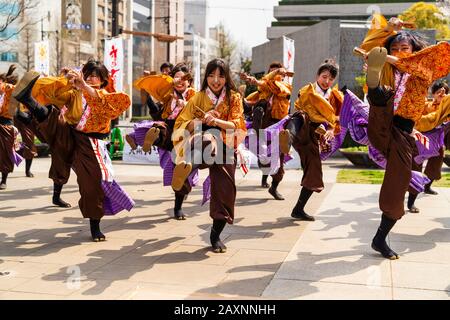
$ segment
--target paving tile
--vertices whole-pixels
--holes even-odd
[[[300,281],[294,280],[274,279],[267,287],[263,293],[262,297],[270,299],[320,300],[392,300],[392,289],[388,287],[372,286],[349,284],[322,282]]]

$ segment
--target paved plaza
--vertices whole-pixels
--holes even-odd
[[[93,243],[90,238],[88,221],[83,219],[77,205],[79,196],[75,173],[64,188],[62,198],[74,206],[68,210],[51,206],[52,181],[47,178],[50,158],[38,158],[33,163],[34,179],[25,178],[23,165],[9,177],[7,190],[0,192],[0,299],[282,299],[450,299],[450,189],[438,188],[439,196],[420,195],[416,205],[422,210],[419,214],[408,213],[397,224],[389,236],[390,245],[401,255],[399,260],[391,261],[384,259],[369,247],[380,220],[378,201],[379,185],[336,184],[336,175],[339,169],[353,167],[343,159],[331,159],[324,164],[325,191],[314,195],[305,209],[317,218],[315,222],[299,222],[289,217],[298,196],[301,170],[288,170],[279,188],[286,201],[274,201],[266,190],[260,188],[260,171],[252,169],[245,179],[240,172],[236,173],[238,189],[235,225],[226,227],[222,237],[229,250],[224,254],[211,253],[209,245],[209,232],[211,224],[207,205],[201,206],[202,189],[196,186],[185,203],[186,221],[172,219],[173,193],[170,187],[162,187],[162,175],[159,166],[115,164],[116,178],[137,203],[135,209],[101,220],[107,242]]]

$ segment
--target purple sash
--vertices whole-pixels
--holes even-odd
[[[106,215],[110,216],[115,215],[121,211],[125,210],[129,211],[134,207],[135,203],[131,198],[120,186],[116,181],[110,182],[102,180],[102,188],[104,192],[105,196],[103,206],[104,211]]]

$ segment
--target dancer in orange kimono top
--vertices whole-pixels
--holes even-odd
[[[201,89],[188,103],[177,118],[173,138],[174,147],[177,155],[172,184],[172,188],[176,191],[181,189],[192,170],[199,168],[209,168],[211,185],[210,215],[213,220],[210,239],[213,251],[218,253],[226,251],[226,247],[220,239],[220,235],[227,223],[231,224],[234,222],[236,193],[235,176],[237,149],[240,143],[245,139],[246,129],[243,112],[242,96],[238,93],[230,75],[229,65],[223,59],[214,59],[208,63]]]
[[[9,174],[13,172],[14,168],[14,165],[19,165],[22,159],[15,151],[15,143],[18,131],[13,125],[13,118],[15,106],[15,102],[12,98],[12,94],[18,79],[14,73],[15,67],[11,66],[7,72],[0,75],[0,169],[1,175],[0,190],[3,190],[7,188],[7,179]]]
[[[440,127],[442,123],[450,121],[449,115],[450,111],[450,103],[449,88],[446,82],[440,81],[433,84],[431,91],[434,100],[427,102],[422,118],[416,123],[416,129],[425,134],[433,132]],[[442,128],[443,141],[438,141],[442,144],[438,155],[428,159],[424,172],[430,181],[429,183],[425,185],[424,193],[432,195],[436,195],[438,194],[435,190],[431,189],[431,185],[434,181],[442,179],[441,173],[444,157],[445,148],[450,148],[449,144],[450,140],[450,126],[447,125]],[[410,212],[418,213],[419,209],[414,205],[416,198],[410,195],[408,203],[408,208]],[[422,169],[422,164],[419,168]]]
[[[66,80],[59,78],[41,78],[34,72],[27,72],[14,91],[13,96],[28,108],[39,123],[40,129],[46,140],[53,145],[55,140],[67,147],[59,149],[67,151],[72,158],[72,167],[77,176],[77,180],[81,197],[79,201],[79,207],[84,218],[89,218],[91,234],[93,241],[104,241],[107,237],[100,231],[100,221],[104,215],[114,215],[124,209],[131,210],[134,205],[133,201],[117,183],[114,179],[111,162],[105,140],[109,137],[111,120],[116,118],[132,105],[129,96],[121,92],[110,93],[104,89],[108,84],[109,72],[101,62],[90,59],[83,67],[82,71],[70,70],[66,75]],[[66,121],[60,121],[58,108],[64,105],[68,108],[65,117]],[[37,101],[54,101],[44,106]]]
[[[280,62],[272,62],[269,67],[268,74],[258,80],[254,77],[243,75],[242,77],[244,81],[257,86],[258,90],[245,98],[244,103],[248,105],[253,106],[252,115],[253,120],[252,127],[256,132],[258,139],[258,149],[261,148],[261,131],[277,123],[288,115],[289,111],[292,86],[288,82],[284,81],[287,71]],[[277,200],[284,200],[283,196],[279,193],[277,189],[284,176],[284,154],[280,153],[280,164],[276,172],[272,172],[272,182],[270,188],[267,182],[268,176],[271,170],[271,164],[262,163],[260,156],[268,157],[257,149],[258,163],[263,172],[261,184],[262,188],[269,188],[269,193]]]
[[[368,131],[370,143],[386,157],[387,165],[384,180],[380,192],[379,203],[382,214],[380,225],[372,242],[372,248],[391,260],[399,258],[398,254],[390,248],[386,242],[386,237],[395,224],[404,214],[404,198],[409,185],[412,172],[417,166],[413,160],[417,152],[414,127],[421,118],[426,107],[426,100],[428,89],[434,81],[447,75],[450,70],[450,43],[443,42],[430,46],[415,32],[403,30],[406,23],[394,17],[388,22],[381,15],[375,15],[372,25],[361,47],[367,52],[363,54],[367,60],[368,68],[367,72],[368,98],[370,105]],[[409,190],[414,196],[414,192]]]
[[[135,86],[139,89],[144,90],[148,95],[146,103],[150,110],[150,113],[153,119],[140,122],[134,125],[134,131],[126,136],[126,140],[130,145],[132,149],[136,149],[138,145],[142,146],[143,152],[149,152],[153,146],[158,147],[160,159],[160,163],[164,170],[164,176],[163,178],[165,186],[167,180],[172,179],[169,176],[173,169],[173,163],[167,160],[168,156],[173,149],[172,138],[172,134],[176,119],[187,103],[197,92],[190,85],[191,78],[189,69],[185,63],[179,63],[174,67],[169,75],[151,75],[143,77],[135,82]],[[174,218],[178,220],[185,220],[185,216],[182,209],[182,205],[187,196],[192,190],[193,183],[188,179],[182,189],[175,192]],[[154,103],[152,97],[159,101],[160,107]]]

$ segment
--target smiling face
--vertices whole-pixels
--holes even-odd
[[[216,95],[220,95],[220,94],[226,83],[226,80],[225,75],[222,75],[219,68],[216,68],[212,73],[208,74],[207,79],[208,86]]]
[[[403,57],[413,53],[413,47],[408,40],[402,40],[401,41],[395,42],[391,44],[390,49],[390,54],[397,57]]]
[[[335,79],[327,69],[319,74],[316,81],[323,90],[328,90],[333,84],[335,80]]]
[[[90,86],[96,87],[100,87],[102,83],[101,77],[94,72],[85,77],[85,79],[86,83]]]
[[[181,93],[185,92],[189,84],[189,82],[187,81],[181,81],[174,87],[177,92]],[[185,74],[183,71],[179,71],[175,73],[174,78],[175,79],[177,80],[182,78]]]
[[[440,104],[444,97],[445,97],[446,93],[446,92],[445,88],[440,88],[440,89],[436,91],[433,95],[433,97],[434,101],[438,104]]]

